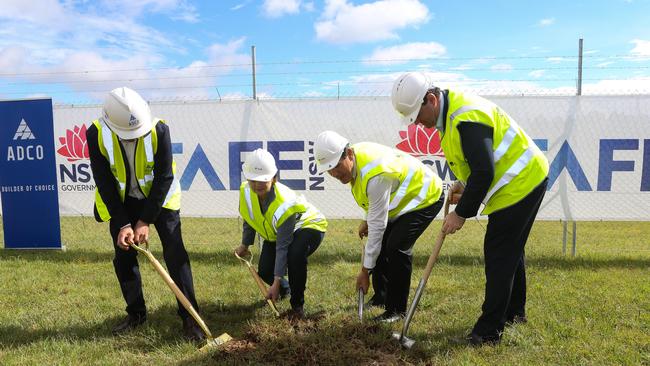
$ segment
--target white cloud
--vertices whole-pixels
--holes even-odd
[[[339,44],[346,44],[378,41],[398,38],[396,31],[412,26],[416,26],[426,23],[429,19],[429,12],[426,6],[418,0],[383,0],[357,5],[350,4],[347,0],[326,0],[326,6],[320,20],[314,24],[317,39],[327,42]]]
[[[136,17],[148,12],[162,13],[170,15],[171,19],[184,21],[192,23],[198,22],[198,13],[195,7],[187,2],[187,0],[102,0],[101,3],[104,8],[130,18]]]
[[[537,24],[538,26],[543,27],[549,26],[555,23],[555,18],[546,18],[539,20],[539,22]]]
[[[630,43],[634,43],[635,47],[630,51],[631,54],[637,56],[650,56],[650,40],[645,40],[635,39],[630,42]]]
[[[564,57],[549,57],[545,60],[548,61],[548,62],[556,64],[564,62],[575,62],[575,60],[573,59],[568,58]]]
[[[295,14],[299,13],[301,1],[299,0],[264,0],[262,7],[264,14],[268,17],[273,18],[277,18],[287,14]]]
[[[251,1],[252,0],[246,0],[242,2],[231,7],[230,6],[230,10],[234,11],[239,10],[243,8],[248,5]]]
[[[501,63],[503,64],[496,64],[490,67],[490,70],[498,72],[507,72],[512,71],[513,67],[509,64],[505,64]]]
[[[363,60],[367,63],[378,64],[398,64],[407,62],[410,60],[415,60],[437,58],[444,56],[446,53],[446,48],[441,44],[434,42],[413,42],[390,47],[382,47],[376,48],[371,55]]]
[[[534,70],[527,74],[531,77],[534,78],[540,78],[544,76],[545,72],[545,70]]]

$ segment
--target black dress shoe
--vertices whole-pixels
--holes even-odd
[[[385,300],[380,298],[376,295],[373,295],[370,299],[364,306],[364,310],[368,310],[372,307],[386,308],[385,307]]]
[[[289,321],[297,321],[301,320],[305,318],[304,308],[301,306],[299,307],[294,308],[287,313],[287,317]]]
[[[373,318],[373,322],[374,321],[385,323],[393,323],[398,321],[404,318],[405,314],[403,313],[391,311],[386,311],[380,315]]]
[[[505,324],[507,326],[509,326],[517,324],[524,324],[528,322],[526,316],[519,315],[515,315],[507,320]]]
[[[479,347],[485,345],[495,345],[499,343],[501,339],[499,335],[482,336],[474,333],[470,333],[467,337],[467,343],[472,346]]]
[[[112,330],[112,334],[115,335],[122,334],[135,328],[143,324],[146,320],[146,314],[139,314],[128,314],[121,322],[114,326]]]
[[[195,342],[203,341],[205,339],[205,335],[203,331],[197,323],[191,316],[187,318],[183,319],[183,333],[186,339]]]

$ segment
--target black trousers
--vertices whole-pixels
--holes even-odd
[[[416,241],[440,211],[444,201],[444,194],[441,194],[440,200],[426,207],[403,215],[393,222],[388,223],[383,236],[381,250],[372,273],[372,281],[373,289],[380,302],[383,298],[387,312],[406,313],[412,270],[412,249]]]
[[[169,274],[181,291],[188,299],[196,310],[199,310],[194,291],[192,274],[188,255],[184,246],[181,234],[180,212],[163,208],[154,224],[160,238],[163,250],[163,255]],[[131,248],[126,252],[115,245],[120,228],[111,221],[110,226],[110,231],[113,239],[115,254],[113,261],[114,268],[121,288],[122,294],[127,304],[126,311],[130,314],[146,314],[145,301],[143,295],[141,278],[137,256],[137,251]],[[144,206],[145,201],[127,197],[124,204],[131,223],[134,227]],[[177,299],[179,316],[184,319],[191,316]]]
[[[318,248],[324,237],[324,233],[314,229],[299,229],[293,233],[293,240],[289,247],[287,260],[289,281],[283,278],[280,282],[281,288],[281,294],[291,294],[290,302],[293,309],[304,306],[304,292],[306,288],[308,256],[312,254]],[[258,267],[258,275],[269,285],[273,284],[276,253],[276,247],[275,242],[264,241],[261,252]]]
[[[489,215],[488,223],[484,243],[485,271],[486,282],[485,289],[485,297],[482,307],[482,313],[473,328],[473,333],[485,337],[498,339],[503,331],[505,322],[512,320],[514,316],[525,316],[526,290],[525,259],[525,245],[545,193],[548,179],[541,182],[529,195],[516,204]]]

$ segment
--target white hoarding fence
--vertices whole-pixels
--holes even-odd
[[[282,182],[301,192],[330,218],[357,218],[362,216],[351,195],[349,187],[328,176],[316,172],[313,156],[313,141],[322,130],[335,130],[352,142],[371,141],[397,147],[418,157],[450,184],[453,178],[440,150],[438,132],[400,125],[388,97],[370,99],[314,100],[219,101],[151,103],[153,114],[166,120],[170,127],[174,153],[183,194],[182,209],[183,216],[234,217],[238,216],[238,188],[242,180],[241,163],[249,152],[257,148],[266,148],[276,157]],[[528,96],[490,97],[518,122],[545,152],[551,164],[550,186],[538,218],[548,220],[647,220],[650,212],[650,95],[629,96]],[[85,131],[100,114],[100,106],[57,106],[54,113],[61,215],[92,215],[94,184],[87,154]]]

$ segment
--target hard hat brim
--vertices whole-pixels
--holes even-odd
[[[141,123],[137,128],[133,129],[125,129],[115,125],[109,118],[103,119],[113,132],[121,139],[126,140],[131,139],[135,139],[143,136],[150,132],[153,127],[154,123],[153,119],[149,121]]]
[[[244,172],[244,177],[248,180],[256,181],[267,182],[271,181],[276,175],[277,171],[275,173],[271,174],[258,174],[248,173]]]
[[[340,159],[340,155],[339,157],[338,155],[333,158],[327,161],[321,163],[317,163],[317,170],[318,174],[326,172],[336,167],[337,166]]]
[[[406,116],[400,114],[400,117],[402,124],[407,125],[409,125],[415,122],[420,111],[421,107],[419,108],[410,114]]]

